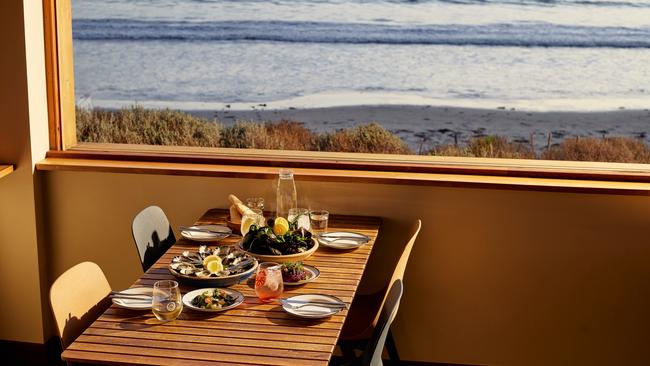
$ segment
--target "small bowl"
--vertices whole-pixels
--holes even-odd
[[[318,248],[319,244],[315,238],[312,238],[314,244],[312,248],[307,251],[300,253],[285,255],[266,255],[258,254],[244,250],[242,244],[241,240],[238,245],[239,249],[256,258],[261,262],[272,262],[281,263],[302,261],[308,258],[314,254]]]
[[[238,222],[231,221],[231,217],[229,215],[226,220],[226,222],[227,226],[231,229],[233,233],[240,234],[241,234],[241,222],[242,221]]]

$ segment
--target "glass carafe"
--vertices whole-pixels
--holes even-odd
[[[295,183],[293,177],[293,171],[288,169],[281,169],[279,173],[279,178],[277,188],[276,201],[276,216],[287,218],[291,208],[297,208],[297,195]]]

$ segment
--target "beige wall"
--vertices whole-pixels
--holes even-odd
[[[647,242],[650,213],[650,198],[630,196],[367,184],[301,182],[297,176],[301,204],[326,207],[335,213],[376,215],[384,218],[384,225],[367,274],[366,289],[376,286],[387,276],[398,247],[403,240],[403,231],[417,217],[423,218],[424,225],[406,274],[406,293],[395,327],[398,345],[405,359],[442,362],[521,365],[576,364],[647,364],[650,360],[650,351],[645,345],[650,333],[650,249]],[[106,272],[112,285],[117,288],[128,286],[141,272],[130,232],[130,220],[142,207],[157,203],[166,211],[174,226],[190,223],[209,207],[226,207],[226,195],[232,192],[244,197],[261,194],[272,200],[271,182],[264,180],[69,172],[51,172],[45,178],[52,278],[73,264],[85,260],[97,261]]]
[[[384,218],[384,226],[368,269],[363,290],[377,288],[388,275],[406,227],[418,216],[425,222],[406,275],[406,294],[394,328],[403,357],[410,360],[491,364],[649,364],[650,353],[645,344],[650,334],[650,251],[647,241],[650,216],[650,197],[632,196],[347,183],[298,182],[303,205],[326,207],[336,213],[377,215]],[[100,263],[115,288],[127,287],[141,273],[130,231],[131,218],[142,208],[152,203],[162,206],[175,226],[191,222],[209,207],[226,207],[226,194],[273,196],[271,182],[259,180],[71,172],[33,173],[32,164],[40,159],[46,147],[42,63],[39,1],[8,0],[0,4],[0,42],[3,46],[0,71],[1,88],[0,161],[18,164],[16,172],[0,180],[0,255],[6,265],[0,266],[0,339],[42,343],[51,333],[45,297],[50,283],[65,269],[85,259]]]
[[[36,197],[38,196],[39,184],[33,173],[33,164],[44,157],[47,146],[47,126],[44,81],[44,70],[42,15],[39,1],[26,1],[24,10],[21,1],[12,0],[3,2],[0,14],[0,42],[3,48],[0,71],[0,109],[2,113],[0,120],[0,163],[16,164],[15,172],[0,180],[0,257],[7,265],[0,266],[0,339],[43,343],[43,315],[48,316],[42,309],[45,304],[42,297],[40,269],[44,269],[44,262],[39,261],[37,230],[38,215]],[[23,12],[32,16],[36,22],[23,22]]]

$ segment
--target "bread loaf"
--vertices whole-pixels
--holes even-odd
[[[228,198],[232,204],[236,209],[240,215],[240,218],[247,214],[254,214],[254,213],[250,208],[243,204],[241,200],[238,199],[235,195],[231,194],[228,197]],[[232,216],[232,209],[231,211],[231,218]]]
[[[234,223],[240,224],[242,219],[242,216],[237,209],[235,205],[231,205],[229,209],[230,213],[230,221]]]

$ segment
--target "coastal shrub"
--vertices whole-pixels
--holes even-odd
[[[642,141],[638,139],[625,137],[611,137],[599,138],[587,137],[585,138],[575,137],[573,138],[567,138],[558,145],[552,147],[541,155],[543,159],[554,160],[585,161],[613,162],[632,163],[650,163],[650,148]]]
[[[385,129],[377,123],[371,123],[366,125],[361,125],[353,128],[338,130],[332,133],[325,133],[320,136],[318,144],[318,150],[325,151],[347,152],[370,153],[401,154],[412,154],[414,153],[402,139],[398,136]]]
[[[223,127],[220,133],[220,137],[219,146],[230,148],[264,148],[257,145],[256,136],[266,132],[264,127],[261,123],[246,122],[238,121],[233,126]]]
[[[300,123],[284,120],[276,123],[260,123],[243,121],[239,121],[230,127],[223,127],[221,134],[220,146],[224,147],[237,148],[271,149],[292,150],[313,150],[316,135]]]
[[[92,109],[77,108],[77,137],[80,142],[189,146],[269,149],[401,154],[415,154],[401,138],[375,123],[318,134],[305,127],[302,123],[284,120],[276,123],[266,122],[237,121],[233,126],[226,126],[179,111],[170,110],[146,109],[139,105],[118,110]],[[513,142],[502,136],[486,136],[471,139],[467,144],[436,146],[423,153],[427,155],[469,157],[531,159],[538,158],[552,160],[614,162],[635,163],[650,163],[650,147],[641,140],[627,137],[586,138],[582,137],[567,137],[560,144],[552,146],[537,156],[531,145],[523,143]]]
[[[536,159],[536,154],[530,145],[521,143],[508,141],[506,137],[490,135],[471,139],[467,145],[443,145],[435,147],[425,153],[428,155],[445,156],[470,157],[495,158],[526,159]]]
[[[269,141],[266,148],[271,149],[298,150],[315,150],[317,138],[315,134],[301,123],[284,120],[276,123],[266,123],[265,127]]]
[[[76,108],[77,134],[78,141],[84,142],[165,145],[215,147],[219,146],[220,134],[220,125],[179,111],[166,109],[160,110],[146,109],[141,106],[134,106],[115,111],[96,109],[89,110],[80,108]]]

